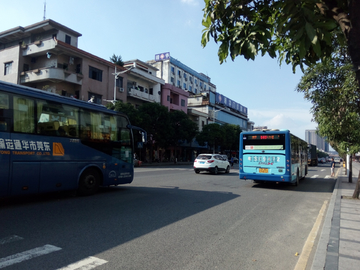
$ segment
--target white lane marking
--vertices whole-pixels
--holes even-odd
[[[2,268],[18,263],[43,255],[48,254],[55,251],[61,250],[61,248],[51,245],[44,245],[44,246],[36,248],[19,253],[3,258],[0,259],[0,268]]]
[[[107,261],[94,257],[91,256],[84,259],[69,265],[62,268],[56,269],[59,270],[85,270],[92,269],[103,264],[107,263]]]
[[[321,169],[321,171],[325,171],[327,169]]]
[[[326,174],[325,179],[328,178],[333,178],[329,175],[327,175]]]
[[[310,178],[316,178],[320,175],[314,175]]]
[[[10,236],[0,239],[0,245],[2,245],[12,242],[22,240],[23,238],[16,235],[11,235],[13,236]]]

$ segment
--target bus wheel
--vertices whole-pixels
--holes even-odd
[[[230,171],[230,166],[227,166],[225,173],[229,173]]]
[[[78,191],[79,195],[85,196],[92,195],[96,193],[99,187],[100,179],[99,173],[96,170],[92,169],[88,169],[82,174],[80,179],[79,182]]]

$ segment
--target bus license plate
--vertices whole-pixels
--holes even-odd
[[[259,168],[259,173],[268,173],[268,169],[266,168]]]

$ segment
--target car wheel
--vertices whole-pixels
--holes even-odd
[[[198,174],[200,173],[200,170],[195,170],[195,173]]]
[[[227,166],[225,173],[229,173],[230,171],[230,166]]]
[[[214,169],[214,173],[215,175],[218,174],[218,169],[217,165]]]

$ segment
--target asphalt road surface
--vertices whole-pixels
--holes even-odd
[[[0,269],[12,270],[17,269],[156,269],[197,269],[282,269],[287,270],[294,269],[305,242],[325,201],[330,199],[334,184],[334,179],[330,178],[330,164],[310,167],[307,177],[297,186],[255,184],[251,181],[240,180],[236,168],[232,169],[230,174],[213,175],[208,173],[195,174],[191,166],[163,167],[145,167],[135,168],[135,180],[131,185],[107,188],[102,188],[98,194],[88,197],[75,197],[72,192],[57,193],[28,198],[0,200]]]

